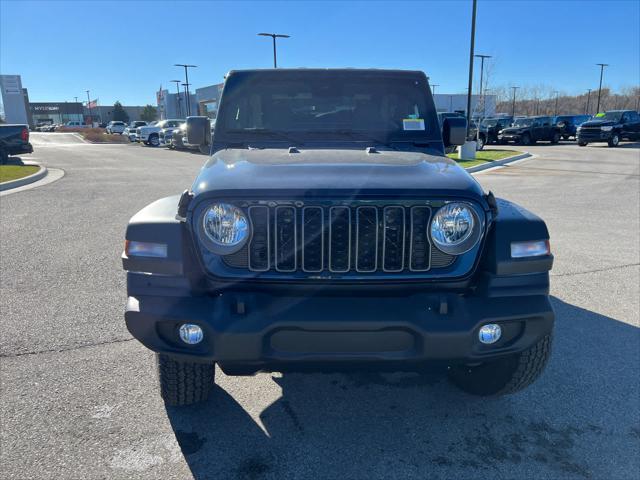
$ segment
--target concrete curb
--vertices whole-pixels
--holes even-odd
[[[524,152],[524,153],[510,157],[500,160],[493,161],[467,168],[466,167],[466,171],[470,173],[474,173],[505,165],[513,162],[527,158],[532,157],[532,155],[528,152]]]
[[[48,172],[47,168],[35,162],[30,162],[28,161],[23,163],[24,166],[40,166],[39,170],[35,173],[26,177],[21,178],[1,183],[0,184],[0,191],[4,191],[24,186],[35,182],[40,180],[46,176]]]

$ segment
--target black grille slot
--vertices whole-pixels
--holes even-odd
[[[363,206],[356,209],[356,270],[359,272],[373,272],[377,269],[378,241],[378,208],[371,206]]]
[[[426,271],[430,269],[431,251],[431,247],[429,241],[429,233],[428,233],[431,211],[430,207],[416,206],[411,208],[411,226],[410,249],[410,269],[413,271]]]
[[[388,272],[398,272],[403,270],[404,263],[405,225],[405,214],[404,207],[396,206],[389,206],[384,208],[383,235],[383,269]]]
[[[302,267],[304,271],[311,272],[320,272],[323,270],[324,248],[324,213],[322,207],[304,207],[302,214]]]
[[[289,206],[281,206],[276,208],[275,213],[275,262],[276,270],[284,272],[291,272],[296,270],[297,261],[296,236],[296,211],[295,207]]]
[[[269,213],[269,208],[266,206],[253,206],[249,208],[249,214],[252,226],[253,232],[252,238],[249,247],[249,269],[256,271],[267,271],[270,267]]]
[[[351,212],[349,207],[331,207],[329,215],[330,226],[329,227],[329,270],[335,272],[348,272],[350,268],[351,238]]]

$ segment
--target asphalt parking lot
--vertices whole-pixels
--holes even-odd
[[[141,478],[148,479],[419,478],[442,479],[461,478],[636,479],[640,477],[640,197],[640,144],[627,144],[614,150],[605,146],[539,145],[528,148],[535,157],[475,176],[484,187],[541,215],[549,225],[556,262],[552,274],[552,293],[557,322],[553,357],[542,379],[520,394],[496,399],[479,399],[461,393],[437,375],[377,374],[260,374],[254,377],[228,377],[217,371],[217,386],[207,404],[181,409],[165,408],[157,391],[153,354],[132,339],[124,326],[125,278],[120,258],[127,219],[152,200],[187,189],[206,158],[199,154],[129,145],[89,145],[63,134],[33,134],[34,159],[65,173],[60,180],[41,187],[0,197],[0,325],[1,429],[0,475],[6,479],[54,479]]]

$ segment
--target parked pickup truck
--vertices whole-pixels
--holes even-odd
[[[142,126],[138,128],[138,141],[143,143],[146,145],[159,146],[161,142],[160,137],[161,132],[165,133],[170,129],[177,128],[186,120],[174,119],[160,120],[153,125]]]
[[[0,127],[0,163],[5,164],[7,161],[9,156],[14,155],[33,153],[33,148],[29,141],[29,130],[27,125],[15,124],[2,124]]]
[[[512,126],[502,129],[498,135],[498,142],[503,143],[512,142],[523,145],[530,145],[540,141],[548,141],[553,144],[557,144],[560,140],[560,131],[553,123],[552,117],[544,116],[523,118],[515,120]]]
[[[637,112],[629,110],[616,110],[609,111],[598,117],[584,123],[577,129],[577,137],[578,145],[585,146],[590,143],[606,142],[609,147],[617,147],[621,140],[640,141],[640,116]]]
[[[554,317],[549,297],[549,274],[553,261],[544,220],[520,206],[485,191],[475,178],[443,153],[446,146],[465,143],[466,119],[444,118],[441,132],[425,73],[414,71],[347,69],[274,69],[235,71],[227,73],[214,134],[207,119],[188,119],[188,144],[209,145],[211,156],[189,188],[180,194],[156,200],[134,215],[128,224],[122,261],[127,274],[126,326],[133,336],[157,354],[161,396],[167,405],[184,405],[206,399],[212,388],[217,364],[226,375],[250,375],[259,371],[410,370],[440,368],[460,388],[475,395],[500,395],[520,391],[539,378],[551,353]]]

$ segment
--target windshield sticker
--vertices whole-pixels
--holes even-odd
[[[416,118],[404,118],[403,121],[403,130],[407,131],[410,130],[414,131],[419,130],[425,131],[425,126],[424,119]]]

